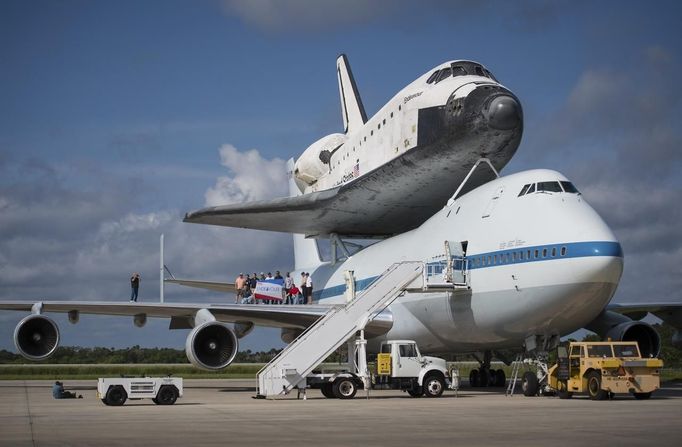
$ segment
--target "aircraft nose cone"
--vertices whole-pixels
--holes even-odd
[[[520,124],[522,118],[521,115],[521,108],[518,102],[512,97],[504,95],[496,97],[490,104],[488,114],[488,120],[490,127],[500,130],[509,130],[514,128]]]

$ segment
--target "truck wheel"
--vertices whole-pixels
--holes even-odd
[[[478,369],[473,369],[470,371],[469,378],[469,382],[471,387],[477,387],[480,385],[479,378],[479,373]]]
[[[340,399],[352,399],[355,395],[357,391],[357,386],[353,379],[345,377],[341,378],[337,378],[333,383],[332,391],[335,396]]]
[[[324,397],[329,398],[336,398],[333,391],[333,384],[331,383],[323,383],[320,388],[321,391]]]
[[[533,396],[537,395],[539,387],[538,382],[537,375],[530,371],[524,372],[522,383],[522,388],[524,396]]]
[[[171,385],[164,385],[160,387],[160,388],[157,394],[156,399],[159,405],[173,405],[176,401],[178,397],[178,391],[176,387]]]
[[[106,405],[113,406],[122,406],[126,401],[128,396],[123,386],[119,385],[110,386],[106,393],[104,401]]]
[[[440,397],[443,393],[445,385],[444,381],[440,376],[436,375],[430,375],[425,378],[423,384],[424,395],[427,397]]]
[[[651,392],[648,392],[644,393],[633,393],[635,399],[642,400],[648,399],[650,398],[652,393]]]
[[[423,396],[423,391],[421,387],[414,387],[416,388],[406,390],[408,391],[406,392],[412,397],[418,398]]]
[[[506,384],[506,375],[503,369],[499,369],[496,371],[495,378],[495,386],[500,387],[504,387]]]
[[[593,400],[604,400],[608,396],[608,392],[602,389],[601,384],[601,374],[597,371],[591,371],[587,376],[587,385],[589,397]]]
[[[558,383],[558,387],[557,394],[560,399],[568,399],[572,398],[573,394],[573,393],[569,392],[568,389],[567,382],[563,381],[559,381]]]

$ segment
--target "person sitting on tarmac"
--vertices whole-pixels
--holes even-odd
[[[61,399],[82,398],[82,394],[77,396],[74,392],[65,391],[62,382],[56,381],[52,388],[53,398],[57,399]]]

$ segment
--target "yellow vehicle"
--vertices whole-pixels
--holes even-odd
[[[636,399],[648,399],[652,392],[660,388],[660,370],[664,364],[659,358],[641,358],[637,342],[571,342],[568,347],[560,346],[557,350],[557,364],[549,368],[549,384],[552,389],[556,390],[560,398],[570,398],[575,393],[586,393],[594,400],[602,400],[616,393],[632,393]]]

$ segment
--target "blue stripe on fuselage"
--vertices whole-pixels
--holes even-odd
[[[513,264],[550,261],[562,259],[599,256],[614,257],[623,257],[623,251],[620,243],[608,241],[596,241],[592,242],[582,242],[521,247],[469,255],[467,257],[469,265],[467,270],[475,270],[498,267]],[[313,292],[314,301],[340,296],[346,291],[345,283]],[[356,292],[360,292],[365,289],[381,275],[356,280]],[[488,256],[493,261],[497,255],[497,263],[487,263]],[[541,256],[546,249],[546,257]],[[551,255],[554,248],[555,256]],[[537,249],[538,257],[534,256]],[[565,249],[564,255],[561,255],[563,249]],[[514,259],[513,253],[516,253],[516,259]],[[523,251],[523,258],[519,255]],[[530,251],[531,257],[527,257]],[[510,262],[506,261],[509,256]]]

